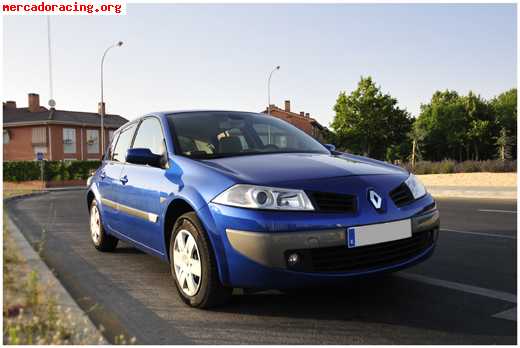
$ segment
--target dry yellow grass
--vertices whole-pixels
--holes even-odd
[[[471,186],[476,187],[516,187],[517,183],[517,173],[496,173],[478,172],[476,173],[466,173],[444,174],[438,174],[418,175],[419,178],[424,185],[428,187],[441,186],[452,186],[467,187]]]

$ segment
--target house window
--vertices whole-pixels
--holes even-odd
[[[88,129],[86,135],[87,133],[87,153],[91,153],[95,154],[99,153],[99,132],[98,130]]]
[[[63,128],[63,146],[64,152],[65,154],[69,154],[76,153],[76,130],[73,128]]]
[[[4,129],[3,132],[3,144],[8,144],[10,141],[10,135],[8,130]]]
[[[33,146],[39,146],[46,145],[47,143],[47,131],[46,127],[34,127],[36,128],[32,128],[32,142]]]

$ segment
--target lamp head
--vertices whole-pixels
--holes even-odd
[[[117,44],[117,46],[121,47],[123,45],[123,41],[119,41]]]

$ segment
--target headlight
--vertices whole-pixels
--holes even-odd
[[[412,193],[412,194],[415,200],[416,199],[420,198],[426,194],[426,190],[423,184],[422,184],[417,177],[412,174],[410,174],[410,175],[405,182],[405,183],[408,187]]]
[[[217,196],[212,201],[220,204],[245,208],[258,209],[281,210],[294,210],[313,211],[314,207],[304,191],[300,190],[287,189],[268,187],[239,184],[230,188]]]

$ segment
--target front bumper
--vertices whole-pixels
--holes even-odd
[[[339,255],[341,250],[348,252],[368,251],[375,246],[381,248],[379,244],[348,250],[346,246],[346,232],[344,228],[329,230],[282,233],[263,233],[226,229],[226,235],[232,247],[238,252],[249,259],[267,267],[286,269],[297,271],[317,271],[316,267],[289,267],[286,262],[288,253],[297,253],[307,260],[308,264],[312,263],[313,249],[329,250],[339,258],[348,256]],[[418,254],[434,243],[437,237],[437,231],[439,227],[439,213],[437,209],[412,218],[412,238],[380,244],[388,244],[388,248],[401,248],[405,247],[407,252],[415,250]],[[354,270],[355,268],[344,267],[343,270]],[[409,254],[403,253],[404,257]]]
[[[390,259],[385,259],[383,263],[369,263],[360,264],[355,267],[314,267],[307,262],[301,267],[289,267],[286,262],[288,252],[297,251],[302,254],[307,261],[317,257],[331,258],[332,265],[337,264],[335,257],[348,261],[349,256],[343,253],[355,250],[364,258],[373,259],[382,255],[375,253],[371,248],[387,247],[388,252],[402,249],[403,245],[387,245],[383,243],[348,249],[346,245],[346,227],[387,222],[377,215],[349,216],[305,213],[297,214],[289,214],[255,211],[217,205],[211,205],[199,212],[214,246],[222,283],[229,286],[248,288],[277,288],[298,287],[340,281],[350,277],[395,270],[408,267],[429,257],[433,252],[438,233],[439,224],[439,213],[432,198],[428,196],[393,215],[393,221],[412,219],[412,238],[413,246],[405,245],[410,251]]]

